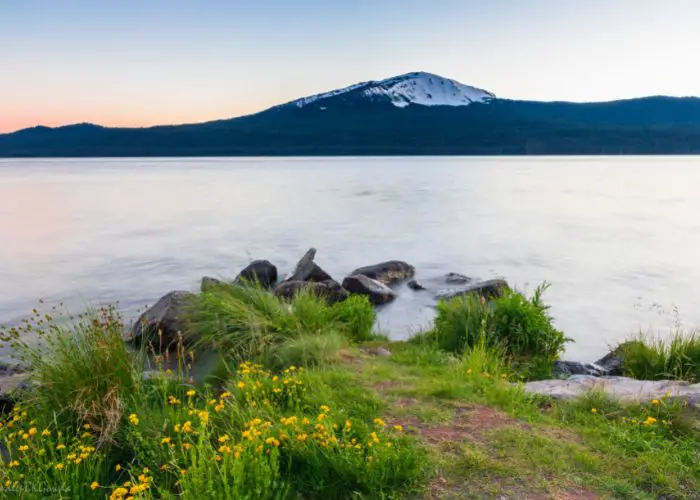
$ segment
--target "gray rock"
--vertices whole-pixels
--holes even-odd
[[[351,273],[351,276],[362,275],[382,283],[386,285],[390,285],[412,277],[415,275],[415,268],[407,263],[402,261],[393,260],[369,266],[362,267],[355,270]]]
[[[14,406],[17,398],[21,392],[29,388],[29,383],[30,373],[15,373],[0,376],[0,415],[10,412]]]
[[[206,276],[201,279],[200,291],[205,292],[214,288],[227,285],[226,283],[216,278]]]
[[[380,305],[385,304],[394,300],[396,296],[390,288],[384,284],[376,280],[370,278],[364,275],[354,275],[345,278],[342,285],[344,289],[353,294],[366,295],[373,305]]]
[[[478,282],[458,289],[444,290],[437,293],[436,299],[449,300],[455,297],[471,294],[478,294],[487,299],[500,298],[509,287],[506,281],[502,279],[492,279],[486,281]]]
[[[623,366],[624,350],[635,343],[639,343],[639,341],[628,341],[619,345],[609,353],[594,363],[603,368],[607,375],[623,375]]]
[[[389,350],[383,347],[368,347],[366,348],[362,348],[361,351],[366,354],[379,357],[389,357],[393,354]]]
[[[586,375],[575,375],[566,380],[549,380],[530,382],[523,385],[525,392],[537,394],[563,400],[575,399],[591,391],[600,391],[610,396],[626,402],[646,402],[656,399],[661,399],[667,396],[676,399],[686,400],[700,410],[700,384],[690,384],[680,381],[665,380],[659,381],[651,381],[639,380],[623,377],[597,377]]]
[[[298,281],[307,281],[308,276],[315,270],[315,265],[314,260],[316,253],[316,248],[310,248],[297,263],[295,267],[291,272],[287,274],[283,280],[283,282]]]
[[[472,279],[466,276],[459,273],[450,272],[444,276],[444,281],[448,284],[466,284],[471,283]]]
[[[278,273],[277,269],[273,264],[266,260],[254,260],[240,272],[233,282],[240,283],[244,282],[251,283],[258,283],[265,288],[271,288],[276,284],[278,277]]]
[[[181,291],[173,291],[162,297],[156,304],[141,315],[134,325],[131,336],[128,340],[138,343],[147,342],[151,344],[156,351],[160,352],[174,346],[180,334],[185,334],[186,327],[185,318],[195,297],[192,293]]]
[[[331,276],[315,263],[314,263],[310,270],[307,277],[306,277],[305,281],[318,282],[323,282],[334,279]]]
[[[605,369],[593,363],[584,363],[572,361],[556,361],[554,364],[554,376],[558,378],[567,378],[573,375],[588,375],[598,377],[608,375]]]
[[[411,280],[407,282],[407,286],[413,290],[418,291],[422,291],[427,289],[421,284],[421,283],[414,279],[411,279]]]
[[[277,286],[274,291],[275,295],[282,298],[290,299],[302,290],[312,290],[317,296],[325,298],[330,305],[348,299],[348,292],[338,283],[332,280],[328,280],[323,282],[297,281],[284,281]]]

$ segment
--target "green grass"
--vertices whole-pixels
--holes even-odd
[[[552,364],[563,351],[565,343],[571,341],[553,326],[552,319],[548,312],[549,306],[543,302],[542,296],[549,285],[543,284],[537,288],[530,298],[516,291],[506,291],[502,297],[488,301],[475,294],[471,294],[438,304],[434,329],[415,338],[414,343],[434,343],[442,350],[457,353],[462,353],[475,346],[483,344],[487,347],[502,350],[503,354],[519,364],[522,372],[530,378],[545,378],[550,375]]]
[[[380,341],[371,334],[370,313],[363,300],[331,307],[306,294],[286,303],[255,288],[219,287],[201,296],[193,325],[229,359],[215,386],[194,382],[185,371],[161,371],[142,381],[142,353],[126,350],[121,340],[122,323],[112,309],[99,310],[65,324],[38,317],[21,331],[2,333],[22,345],[34,369],[32,390],[22,396],[12,413],[1,419],[0,442],[9,452],[4,466],[0,466],[0,498],[124,499],[251,499],[454,498],[696,498],[700,487],[700,432],[697,416],[680,402],[667,399],[629,406],[595,392],[574,401],[560,402],[526,393],[520,383],[523,367],[512,351],[529,352],[537,344],[551,354],[557,342],[526,343],[523,332],[547,327],[547,316],[539,298],[505,297],[502,316],[488,311],[487,325],[521,325],[520,333],[494,341],[482,334],[452,352],[440,348],[430,335],[413,342]],[[468,324],[463,303],[455,305],[455,317],[441,326],[444,332],[457,332],[456,323]],[[22,340],[22,332],[41,330],[42,349]],[[169,365],[187,366],[193,356],[179,348]],[[373,356],[367,347],[382,345],[393,353],[388,357]]]
[[[140,353],[131,353],[123,340],[124,324],[120,316],[112,306],[89,310],[76,318],[41,317],[37,311],[26,324],[26,330],[37,334],[39,342],[26,342],[22,336],[15,335],[13,344],[33,374],[32,390],[25,395],[26,404],[42,408],[41,420],[43,425],[55,422],[59,428],[70,428],[88,423],[101,441],[109,441],[113,439],[132,399],[139,393],[142,375],[143,358]],[[40,327],[45,324],[49,325],[45,330]]]
[[[188,321],[188,336],[196,340],[196,346],[201,349],[209,349],[213,344],[226,360],[235,363],[252,360],[259,361],[267,366],[279,368],[290,362],[314,364],[319,361],[327,361],[334,357],[333,348],[341,349],[346,342],[367,340],[371,338],[375,312],[365,297],[354,297],[341,303],[329,305],[317,297],[309,290],[302,291],[289,301],[279,299],[266,290],[257,287],[228,285],[217,287],[202,294],[197,298]]]
[[[684,380],[695,383],[700,382],[700,335],[696,332],[685,333],[676,329],[669,338],[664,339],[641,335],[632,341],[623,343],[620,348],[623,361],[623,370],[624,374],[633,378],[648,380],[673,379]]]

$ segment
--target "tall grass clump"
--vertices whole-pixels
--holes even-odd
[[[49,314],[41,315],[36,309],[30,319],[24,321],[21,326],[4,331],[2,337],[8,340],[31,372],[31,390],[23,396],[24,404],[41,408],[41,415],[45,420],[57,423],[59,428],[63,426],[88,425],[92,431],[98,434],[102,442],[112,440],[124,418],[124,414],[131,401],[139,392],[142,376],[143,360],[128,349],[123,340],[124,324],[121,317],[113,306],[91,309],[77,317],[55,317]]]
[[[685,333],[679,329],[675,329],[669,338],[664,339],[642,334],[632,341],[621,344],[619,348],[623,371],[625,375],[633,378],[647,380],[674,379],[683,380],[695,383],[700,382],[700,334],[696,332]]]
[[[194,302],[188,321],[188,332],[197,336],[197,346],[204,348],[213,345],[227,359],[233,362],[257,360],[271,367],[289,364],[314,364],[333,357],[332,350],[344,347],[343,338],[349,341],[358,341],[370,338],[375,312],[365,297],[352,297],[344,302],[331,305],[310,290],[303,290],[289,300],[278,298],[268,291],[255,286],[220,286],[203,293]]]
[[[517,291],[506,291],[502,297],[488,301],[474,293],[438,304],[435,328],[421,341],[434,340],[440,348],[459,353],[480,345],[502,349],[504,355],[536,367],[538,372],[559,357],[569,339],[553,326],[552,319],[548,312],[549,306],[543,302],[542,295],[548,286],[546,283],[537,287],[533,295],[529,298]]]

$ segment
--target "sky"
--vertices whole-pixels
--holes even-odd
[[[360,81],[381,79],[412,71],[428,71],[514,99],[596,101],[652,95],[700,96],[700,67],[697,52],[700,47],[700,7],[697,0],[376,0],[0,0],[0,133],[42,124],[50,126],[84,122],[113,126],[144,126],[157,124],[198,122],[252,113],[292,99],[345,86]]]

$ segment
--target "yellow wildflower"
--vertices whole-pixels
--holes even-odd
[[[404,430],[403,429],[402,425],[394,425],[393,429],[400,432]]]
[[[270,437],[265,440],[266,443],[271,445],[277,447],[281,444],[280,443],[277,439],[273,437]]]
[[[52,433],[47,429],[44,429],[41,434],[43,436],[48,436]]]
[[[324,420],[326,417],[327,416],[323,413],[321,413],[317,416],[317,420],[320,421]]]
[[[56,447],[57,450],[65,449],[65,445],[63,444],[58,444]]]
[[[329,407],[325,405],[321,405],[320,408],[320,410],[324,413],[328,413],[330,412],[330,408]]]
[[[196,391],[194,390],[190,390],[185,394],[189,397],[192,397],[196,395]]]
[[[203,424],[207,424],[209,420],[209,413],[206,411],[200,411],[198,415],[200,420]]]
[[[76,454],[74,453],[69,453],[71,454],[67,455],[66,459],[68,460],[72,460],[76,458]]]
[[[61,470],[64,469],[65,465],[63,463],[59,463],[55,465],[55,467],[57,470]]]
[[[90,424],[84,424],[83,427],[83,429],[88,430],[91,428]]]
[[[192,445],[193,444],[187,443],[183,443],[182,446],[185,450],[187,450],[191,449]]]
[[[657,422],[657,419],[651,416],[649,416],[643,423],[643,424],[648,426],[652,425]]]
[[[21,446],[17,449],[21,452],[28,451],[29,449],[30,448],[26,445],[22,445],[24,446]]]
[[[305,441],[308,436],[304,433],[297,435],[297,440],[301,442]]]
[[[386,424],[383,420],[379,418],[375,418],[374,421],[375,424],[382,427],[386,426]]]
[[[138,425],[139,421],[137,415],[135,414],[130,414],[128,418],[129,422],[133,425]]]
[[[119,464],[118,463],[115,467],[115,471],[118,472],[122,469],[121,465]]]
[[[245,388],[246,384],[243,382],[241,381],[237,383],[237,387],[240,389],[241,389]]]
[[[29,429],[28,434],[29,436],[33,436],[37,434],[38,431],[37,430],[35,427],[33,427]]]
[[[222,445],[218,450],[219,453],[226,454],[231,452],[231,448],[230,447],[226,445]]]
[[[183,425],[182,428],[182,432],[187,433],[189,433],[193,432],[193,429],[190,421],[186,421]]]
[[[165,437],[161,439],[161,444],[169,444],[171,442],[171,438],[169,437]]]
[[[231,393],[229,392],[225,392],[220,395],[220,399],[225,399],[231,396]]]
[[[96,481],[95,481],[91,483],[90,487],[93,491],[100,487],[99,483]]]
[[[651,404],[654,405],[659,405],[660,403],[658,399],[655,399],[651,401]]]
[[[224,405],[223,402],[221,402],[217,405],[216,405],[214,409],[217,413],[223,410],[224,409]]]
[[[223,435],[218,438],[218,442],[223,443],[224,443],[230,440],[230,436],[226,435]]]
[[[598,410],[595,408],[591,408],[591,413],[596,414]]]

